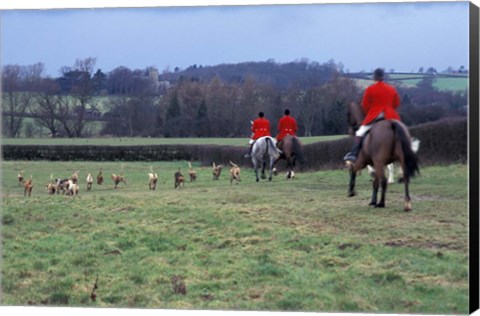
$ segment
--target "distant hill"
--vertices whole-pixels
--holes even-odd
[[[191,80],[203,82],[207,82],[216,77],[222,81],[228,83],[236,83],[241,84],[248,78],[254,79],[258,83],[271,85],[278,88],[286,88],[293,85],[297,86],[306,87],[321,85],[331,79],[334,73],[354,79],[357,83],[359,87],[364,88],[373,82],[371,73],[342,73],[342,66],[330,61],[322,64],[305,60],[301,60],[287,63],[277,63],[273,61],[259,62],[246,62],[234,64],[223,64],[212,66],[203,66],[193,65],[183,70],[177,69],[173,72],[164,73],[159,76],[159,80],[164,81],[169,81],[172,85],[182,80]],[[436,74],[424,73],[387,73],[388,80],[397,82],[406,87],[414,87],[423,79],[427,77],[433,78],[433,86],[439,90],[464,91],[468,86],[468,74],[464,73],[447,74],[441,73]]]
[[[229,83],[243,83],[247,78],[251,78],[260,83],[265,84],[270,84],[279,88],[284,88],[292,85],[307,86],[321,85],[331,79],[333,73],[337,72],[339,67],[333,62],[329,62],[322,64],[315,62],[310,62],[302,60],[288,63],[277,63],[272,61],[260,62],[247,62],[235,64],[224,64],[213,66],[201,66],[193,65],[184,70],[175,69],[177,71],[161,74],[159,80],[166,80],[174,84],[181,80],[195,80],[205,82],[217,77],[222,81]]]

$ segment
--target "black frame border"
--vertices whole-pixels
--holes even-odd
[[[469,35],[470,45],[469,68],[469,168],[469,248],[470,252],[469,261],[469,312],[472,313],[479,309],[479,230],[479,132],[479,74],[480,70],[479,63],[479,43],[480,39],[479,14],[479,7],[470,2],[469,14],[470,30]]]

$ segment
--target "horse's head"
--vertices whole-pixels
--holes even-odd
[[[362,120],[363,122],[364,116],[363,112],[361,108],[361,107],[354,102],[350,102],[350,103],[347,108],[347,121],[349,128],[350,134],[354,134],[356,130],[360,127]]]

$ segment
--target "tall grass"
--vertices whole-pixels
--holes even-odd
[[[196,183],[187,182],[184,189],[174,189],[173,174],[179,167],[186,174],[187,162],[152,162],[161,179],[156,191],[149,191],[147,179],[150,163],[125,163],[126,184],[115,190],[110,180],[87,193],[82,179],[80,196],[75,198],[59,195],[51,196],[42,188],[51,176],[67,176],[78,169],[83,180],[88,172],[96,173],[101,167],[106,175],[120,172],[121,164],[110,162],[17,162],[2,162],[2,304],[101,307],[144,307],[151,308],[347,312],[365,312],[457,314],[468,312],[467,166],[463,165],[424,168],[421,176],[412,180],[413,213],[403,213],[403,186],[398,184],[389,186],[385,210],[368,207],[371,183],[366,173],[359,177],[356,197],[346,198],[348,176],[344,170],[298,173],[295,181],[286,181],[282,173],[270,182],[255,183],[252,169],[243,168],[241,184],[231,186],[226,169],[217,182],[212,180],[211,169],[193,165],[199,175]],[[34,190],[31,198],[26,198],[15,180],[18,169],[34,176]],[[181,276],[186,289],[186,296],[176,290],[172,283],[173,276]],[[96,301],[90,296],[97,277]]]

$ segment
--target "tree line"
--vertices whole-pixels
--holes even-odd
[[[363,91],[343,69],[343,65],[332,60],[322,64],[305,60],[282,64],[273,61],[204,67],[192,66],[184,70],[164,71],[161,75],[155,67],[133,70],[121,65],[106,74],[96,67],[96,58],[89,57],[85,59],[77,59],[73,66],[62,67],[59,78],[52,78],[44,75],[44,65],[40,63],[25,66],[7,65],[2,68],[2,134],[7,137],[29,136],[40,137],[40,131],[47,130],[50,137],[96,137],[100,136],[141,137],[250,137],[250,121],[256,118],[258,112],[263,111],[272,124],[272,132],[276,134],[276,125],[285,108],[289,108],[299,125],[299,136],[347,134],[346,105],[352,101],[360,102]],[[397,87],[403,102],[399,110],[403,120],[410,126],[448,116],[466,116],[465,108],[467,101],[466,93],[434,90],[432,78],[427,77],[416,87]]]

